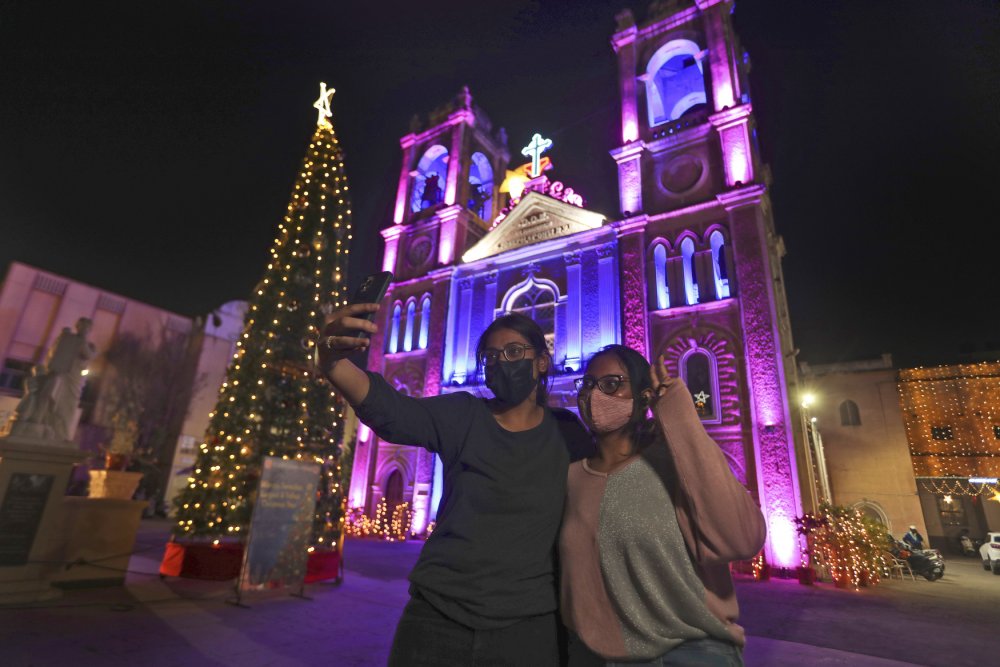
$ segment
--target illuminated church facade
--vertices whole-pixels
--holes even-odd
[[[382,267],[396,276],[381,311],[385,318],[373,342],[368,364],[398,389],[414,397],[483,389],[473,356],[478,336],[497,315],[515,310],[532,317],[545,331],[556,367],[551,403],[575,409],[574,381],[589,358],[608,343],[624,343],[653,359],[663,353],[670,373],[684,378],[707,429],[726,455],[734,471],[760,503],[768,523],[767,560],[776,567],[798,567],[801,553],[793,519],[815,503],[801,441],[800,416],[788,398],[796,394],[793,349],[781,269],[782,241],[775,231],[768,194],[768,169],[760,160],[747,78],[747,61],[731,26],[731,0],[700,0],[673,4],[640,26],[628,10],[620,14],[612,45],[618,61],[622,144],[608,147],[617,165],[620,211],[612,216],[587,209],[580,193],[546,175],[545,139],[537,135],[514,158],[514,168],[503,129],[496,130],[465,89],[455,101],[401,139],[402,162],[392,224],[382,231],[385,243]],[[358,432],[348,504],[371,515],[383,496],[392,504],[408,502],[414,513],[412,531],[421,534],[434,519],[441,488],[441,468],[434,455],[422,449],[383,442],[363,425]]]

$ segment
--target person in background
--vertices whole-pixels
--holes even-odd
[[[922,550],[923,548],[924,539],[917,529],[916,525],[910,525],[907,533],[903,536],[902,541],[912,550]]]
[[[408,397],[390,387],[381,375],[361,370],[344,357],[368,346],[368,339],[357,337],[356,331],[375,333],[378,328],[362,316],[377,311],[375,304],[354,304],[331,314],[318,346],[318,368],[354,408],[360,420],[386,442],[422,446],[441,457],[444,485],[433,533],[429,537],[410,576],[410,599],[397,626],[388,664],[396,666],[558,665],[560,648],[555,577],[555,544],[565,499],[566,473],[571,460],[592,453],[592,440],[572,412],[547,408],[547,379],[553,366],[542,331],[534,321],[520,314],[504,314],[487,327],[476,346],[477,369],[482,369],[493,398],[484,399],[463,391],[420,399]]]
[[[577,384],[580,415],[597,439],[598,453],[569,466],[567,502],[559,542],[561,574],[561,614],[570,632],[569,665],[742,665],[743,628],[736,624],[738,608],[728,563],[754,557],[764,545],[765,525],[758,505],[729,469],[724,454],[704,430],[684,381],[667,376],[662,356],[652,369],[640,352],[615,344],[594,355]],[[656,420],[647,418],[650,407]]]

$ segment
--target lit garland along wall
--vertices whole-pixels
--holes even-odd
[[[342,444],[345,403],[313,369],[312,356],[326,311],[344,304],[347,260],[351,238],[351,208],[342,152],[329,119],[329,96],[324,85],[318,123],[293,190],[283,222],[279,225],[265,273],[251,295],[244,327],[188,483],[175,501],[178,519],[173,529],[174,538],[219,541],[245,539],[264,456],[316,461],[322,468],[311,544],[320,548],[336,546],[342,527],[342,490],[347,487],[343,477],[350,469],[349,451]]]
[[[1000,477],[1000,363],[984,363],[909,369],[900,372],[899,390],[901,405],[915,477]]]

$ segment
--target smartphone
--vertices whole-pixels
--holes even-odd
[[[380,303],[384,297],[391,282],[393,277],[392,273],[388,271],[378,273],[369,275],[360,283],[351,300],[351,304],[366,303]],[[374,321],[375,313],[370,313],[360,316],[369,321]],[[356,335],[361,338],[367,338],[369,334],[364,331],[358,331]]]

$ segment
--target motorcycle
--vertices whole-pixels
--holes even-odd
[[[898,545],[899,558],[905,559],[914,574],[922,576],[929,581],[935,581],[943,577],[945,569],[945,564],[940,552],[936,549],[911,549],[902,543]]]
[[[973,540],[966,534],[964,534],[959,537],[959,544],[961,551],[964,556],[970,557],[979,556],[979,548],[982,544],[981,540]]]

